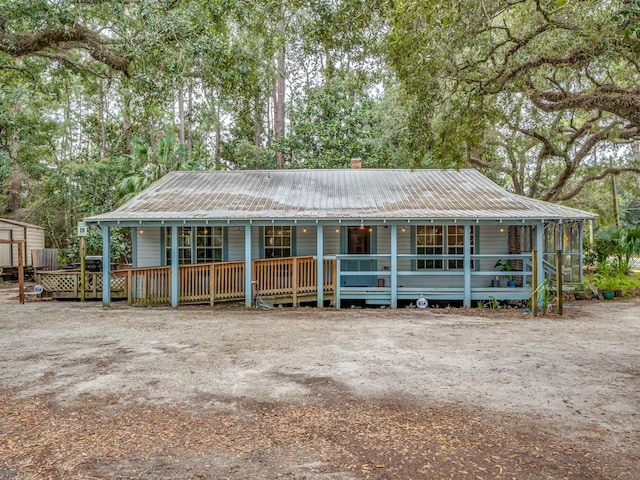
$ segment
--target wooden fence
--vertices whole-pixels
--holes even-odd
[[[75,270],[60,270],[56,271],[40,271],[35,273],[35,281],[42,286],[45,292],[55,298],[64,298],[77,299],[81,298],[81,276],[79,271]],[[85,298],[89,299],[93,298],[97,299],[102,298],[103,280],[103,276],[102,272],[86,272],[85,277]],[[112,272],[110,276],[110,285],[112,298],[127,298],[127,279],[121,270],[117,272]]]

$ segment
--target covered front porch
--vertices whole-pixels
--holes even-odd
[[[328,170],[220,171],[172,172],[116,210],[87,218],[85,223],[101,228],[102,240],[104,284],[108,286],[111,266],[111,228],[130,228],[133,261],[129,284],[131,301],[154,302],[156,298],[175,307],[184,302],[216,303],[228,299],[243,300],[246,306],[253,306],[256,292],[282,303],[314,302],[320,307],[352,302],[393,307],[422,298],[432,301],[458,301],[468,308],[474,301],[499,300],[526,300],[544,284],[546,275],[556,269],[574,281],[581,281],[582,251],[582,224],[595,216],[586,212],[511,194],[474,170],[398,170],[338,169]],[[103,304],[110,305],[110,291],[103,291]],[[564,253],[559,262],[552,259],[558,249]]]
[[[387,250],[383,253],[324,253],[328,244],[343,244],[342,251],[351,252],[349,244],[357,235],[349,235],[355,231],[363,235],[358,224],[325,225],[318,223],[296,225],[298,243],[312,244],[316,255],[301,255],[278,258],[254,258],[261,253],[254,250],[264,232],[264,224],[226,227],[235,231],[244,230],[244,259],[181,265],[179,258],[179,225],[165,226],[170,265],[138,267],[112,272],[108,261],[103,263],[103,277],[117,275],[126,278],[126,294],[129,305],[143,305],[218,304],[222,302],[242,302],[248,307],[255,305],[256,294],[274,303],[297,306],[303,303],[340,308],[346,304],[359,303],[364,305],[396,307],[417,302],[421,297],[432,303],[460,302],[465,308],[484,301],[529,300],[533,292],[554,269],[544,255],[534,256],[533,252],[508,254],[506,241],[497,245],[495,237],[502,239],[508,226],[502,224],[482,225],[471,223],[456,226],[455,231],[461,234],[456,254],[416,254],[415,239],[417,233],[403,224],[392,223],[370,224],[365,227],[369,252]],[[540,249],[544,247],[545,224],[520,226],[516,227],[527,232],[531,243]],[[131,228],[135,249],[139,249],[140,236],[147,234],[152,226]],[[110,251],[109,226],[102,225],[104,252]],[[519,268],[506,270],[496,269],[496,263],[508,263]],[[102,291],[104,305],[111,303],[111,291]],[[341,240],[325,238],[325,231],[332,237],[340,237],[340,229],[344,230]],[[309,233],[316,241],[301,238]],[[478,248],[481,238],[484,242],[484,249]]]

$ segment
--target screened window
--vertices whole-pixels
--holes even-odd
[[[264,242],[265,258],[280,258],[292,256],[291,246],[292,242],[292,234],[291,227],[287,226],[273,226],[264,228]]]
[[[206,263],[222,261],[223,257],[223,234],[222,227],[202,227],[178,227],[178,258],[179,264]],[[166,262],[167,266],[171,264],[171,259],[172,231],[171,227],[167,227],[165,231],[165,240]]]

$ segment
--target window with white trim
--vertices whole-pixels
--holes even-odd
[[[291,248],[292,242],[292,230],[290,226],[270,226],[264,228],[264,254],[265,258],[281,258],[293,256]]]
[[[439,225],[424,225],[416,227],[416,253],[423,255],[442,255],[444,251],[443,240],[443,227]],[[438,259],[419,259],[417,262],[417,269],[443,269],[443,261]]]
[[[421,225],[416,227],[416,253],[423,255],[464,255],[464,226],[454,225],[445,226],[435,225]],[[420,270],[444,270],[442,269],[453,270],[462,269],[464,265],[463,259],[450,259],[445,264],[444,259],[436,259],[419,259],[416,263],[416,268]],[[470,238],[471,254],[474,254],[475,236],[475,229],[472,227],[470,231]]]
[[[450,225],[447,228],[446,244],[447,242],[447,253],[451,255],[464,255],[464,226]],[[464,259],[454,259],[452,260],[448,260],[448,270],[464,269]],[[474,228],[470,227],[470,253],[474,254],[474,247],[475,243],[474,238]],[[471,268],[473,268],[473,262],[472,260]]]
[[[199,226],[197,227],[178,227],[178,264],[207,263],[222,261],[223,257],[223,231],[222,227],[218,227]],[[165,240],[166,264],[171,266],[172,236],[172,227],[167,227],[165,231]]]

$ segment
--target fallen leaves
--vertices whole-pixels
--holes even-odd
[[[111,462],[124,462],[138,475],[153,463],[157,478],[162,478],[162,468],[181,471],[185,478],[199,478],[197,472],[210,467],[212,457],[236,458],[238,464],[236,473],[219,478],[248,478],[247,466],[272,472],[272,477],[297,478],[285,475],[304,456],[318,462],[306,472],[349,472],[356,478],[386,479],[391,478],[465,478],[481,480],[506,478],[531,479],[544,478],[619,479],[640,477],[637,457],[594,450],[593,446],[574,444],[542,424],[529,423],[506,415],[492,417],[455,405],[435,405],[431,407],[356,401],[304,405],[283,403],[243,405],[237,412],[190,411],[186,408],[142,405],[95,398],[73,408],[63,408],[45,399],[13,399],[0,395],[0,456],[4,461],[2,468],[24,478],[89,478],[93,475],[100,477],[101,468]]]

